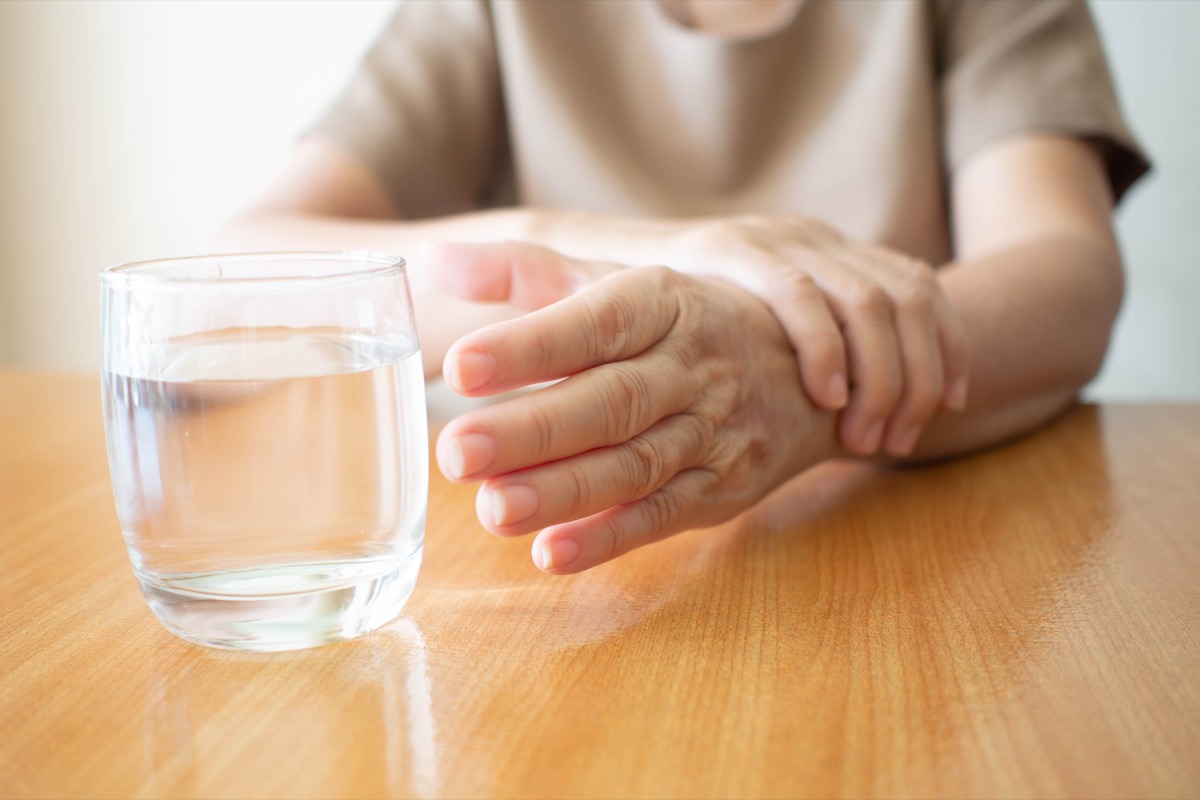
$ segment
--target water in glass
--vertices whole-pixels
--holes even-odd
[[[177,338],[162,345],[134,371],[116,359],[103,378],[109,460],[118,510],[133,566],[150,606],[169,630],[203,644],[260,650],[289,649],[349,638],[396,617],[411,593],[421,559],[428,478],[428,445],[420,352],[413,338],[395,335],[354,335],[331,329],[232,328]]]

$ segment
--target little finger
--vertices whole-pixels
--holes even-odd
[[[706,470],[690,469],[680,473],[659,490],[638,501],[610,508],[586,518],[544,529],[534,540],[532,548],[534,564],[545,572],[559,575],[577,573],[614,559],[635,549],[697,526],[695,521],[705,516],[698,510],[718,479],[714,473]],[[700,524],[714,524],[719,520],[705,521]]]

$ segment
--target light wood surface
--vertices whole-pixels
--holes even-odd
[[[686,534],[581,576],[550,579],[532,568],[526,540],[495,540],[473,519],[473,491],[433,477],[423,572],[405,614],[388,628],[354,641],[296,653],[257,655],[201,649],[168,635],[143,604],[126,557],[109,487],[97,379],[0,371],[0,797],[796,797],[1197,796],[1200,788],[1200,407],[1079,407],[1037,434],[987,453],[932,467],[902,471],[835,463],[798,479],[742,520],[718,529]]]

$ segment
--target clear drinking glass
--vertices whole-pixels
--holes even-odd
[[[254,650],[287,650],[351,638],[394,619],[411,594],[421,560],[428,486],[428,437],[421,360],[403,258],[368,253],[225,255],[128,264],[102,272],[103,403],[112,484],[130,559],[149,606],[168,629],[189,641],[220,647]]]

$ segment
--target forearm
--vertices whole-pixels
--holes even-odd
[[[506,305],[468,302],[451,296],[437,288],[429,271],[437,266],[421,261],[421,246],[428,241],[491,241],[528,238],[529,214],[519,209],[505,209],[424,220],[406,221],[355,218],[276,210],[252,211],[235,219],[219,232],[213,246],[224,251],[310,250],[321,251],[372,250],[400,255],[408,259],[408,270],[427,377],[440,375],[443,356],[453,342],[471,330],[512,317],[515,313]]]
[[[919,460],[955,455],[995,443],[1037,427],[1064,409],[1101,366],[1124,288],[1120,258],[1115,246],[1105,238],[1065,234],[1038,240],[971,261],[949,265],[940,272],[940,284],[967,328],[971,346],[970,400],[965,413],[939,412],[927,427],[912,458]]]
[[[979,259],[948,265],[940,271],[940,284],[967,328],[971,346],[971,401],[963,413],[939,412],[927,426],[911,459],[924,460],[968,452],[1031,430],[1065,408],[1100,367],[1121,296],[1121,267],[1112,243],[1089,237],[1066,234],[1044,238]],[[420,263],[420,247],[426,241],[531,241],[580,258],[618,261],[632,267],[669,262],[672,238],[697,221],[624,218],[576,212],[509,209],[416,221],[364,220],[295,213],[256,213],[239,219],[222,233],[222,246],[240,249],[373,249],[407,255],[428,375],[437,375],[445,352],[462,334],[515,315],[508,305],[466,302],[436,288],[428,273],[436,265]]]

